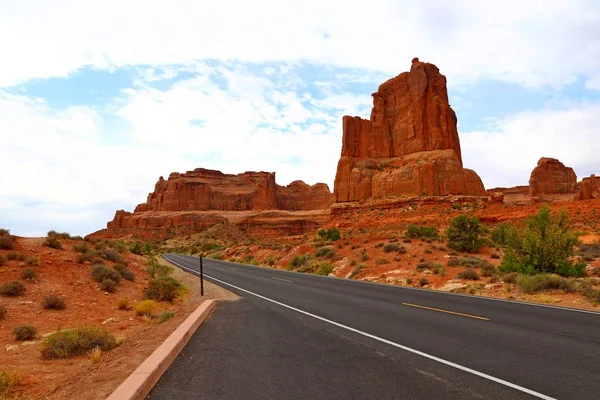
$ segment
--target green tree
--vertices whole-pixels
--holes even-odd
[[[521,230],[511,232],[507,239],[508,248],[500,265],[500,272],[518,272],[524,274],[553,273],[564,276],[580,276],[585,274],[585,263],[574,263],[571,258],[574,254],[574,247],[578,242],[577,237],[571,233],[567,215],[564,211],[552,216],[549,207],[542,207],[537,214],[527,219],[525,227]]]
[[[487,230],[484,225],[482,225],[476,217],[462,214],[454,218],[446,231],[446,235],[448,242],[448,246],[453,249],[459,251],[465,251],[475,253],[480,249],[484,242],[481,237]]]

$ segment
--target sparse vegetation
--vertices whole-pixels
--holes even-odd
[[[6,319],[5,318],[7,314],[7,310],[5,306],[0,304],[0,320]]]
[[[45,297],[43,301],[43,308],[46,309],[58,310],[62,310],[66,308],[66,304],[65,299],[57,295],[51,295],[46,297]]]
[[[383,246],[383,251],[386,253],[395,252],[399,252],[399,251],[404,248],[396,243],[388,243]]]
[[[335,254],[333,247],[329,246],[325,246],[327,247],[322,247],[320,248],[316,251],[315,256],[321,258],[331,258],[336,255]]]
[[[454,257],[449,259],[447,265],[451,267],[462,266],[474,268],[493,267],[493,265],[487,261],[476,257]]]
[[[74,245],[73,246],[73,251],[77,252],[82,254],[91,253],[92,251],[91,247],[86,243],[85,242],[83,243],[77,243]]]
[[[333,271],[333,267],[330,263],[324,262],[323,262],[319,264],[316,270],[316,273],[319,275],[327,276],[328,275]]]
[[[475,253],[480,249],[484,242],[481,237],[486,231],[485,227],[480,223],[477,217],[467,215],[463,214],[456,217],[451,221],[450,225],[446,231],[446,235],[449,247],[457,251],[463,251]]]
[[[428,284],[429,284],[429,282],[427,278],[423,277],[421,278],[420,278],[418,282],[417,281],[418,286],[422,287]]]
[[[516,284],[519,277],[519,274],[515,272],[511,272],[511,273],[504,274],[502,277],[503,282],[511,284]]]
[[[25,261],[26,265],[33,266],[38,266],[40,265],[40,261],[39,257],[28,257]]]
[[[4,229],[0,229],[0,249],[7,250],[12,250],[14,247],[14,239],[12,235],[11,236],[9,230]]]
[[[120,310],[129,310],[132,308],[130,299],[128,298],[119,298],[117,302],[117,308]]]
[[[339,230],[336,228],[331,228],[326,230],[322,229],[318,231],[318,234],[321,238],[333,241],[335,241],[339,240],[341,236]]]
[[[92,362],[92,363],[96,363],[100,361],[101,359],[102,350],[99,346],[95,347],[91,350],[87,352],[88,357],[89,357]]]
[[[384,258],[379,258],[375,261],[376,263],[376,264],[380,265],[389,264],[389,260],[388,260]]]
[[[479,280],[479,276],[477,272],[474,270],[470,268],[463,270],[457,276],[458,279],[475,280]]]
[[[92,276],[97,282],[102,282],[106,280],[110,280],[114,282],[115,286],[119,283],[121,279],[121,275],[114,269],[110,268],[103,264],[93,264],[91,272]]]
[[[115,293],[118,285],[118,283],[110,279],[104,279],[100,282],[99,286],[102,291],[110,293]]]
[[[571,258],[574,254],[574,247],[578,241],[576,236],[570,232],[566,213],[562,212],[552,216],[548,207],[542,207],[536,215],[528,218],[525,228],[520,231],[513,232],[508,238],[508,247],[500,265],[500,272],[518,272],[522,274],[532,275],[542,273],[553,273],[563,276],[582,276],[585,272],[585,263],[574,263]]]
[[[37,335],[37,330],[38,329],[33,326],[29,325],[21,325],[14,328],[13,333],[15,337],[15,340],[20,341],[25,341],[34,339]]]
[[[152,279],[157,277],[169,275],[172,271],[174,267],[164,264],[160,263],[155,257],[151,257],[148,261],[146,265],[146,270],[150,275]]]
[[[31,281],[36,281],[38,277],[38,273],[35,269],[31,268],[23,268],[25,269],[21,270],[20,275],[21,279]]]
[[[20,296],[24,293],[26,289],[24,285],[18,281],[11,281],[0,284],[0,295],[12,297]]]
[[[0,399],[11,399],[17,386],[21,383],[22,377],[18,372],[4,368],[0,369]]]
[[[134,273],[125,265],[120,263],[114,265],[114,269],[121,275],[121,277],[127,280],[132,282],[136,279]]]
[[[569,279],[553,274],[539,274],[534,276],[522,275],[517,279],[517,286],[525,293],[532,293],[544,290],[558,289],[568,292],[574,292],[575,288],[573,284]]]
[[[13,252],[9,252],[6,257],[8,261],[9,260],[15,260],[19,257],[19,253]]]
[[[175,316],[175,313],[170,311],[165,310],[159,315],[159,319],[160,323],[163,323],[167,321]]]
[[[407,230],[405,234],[405,238],[417,238],[421,239],[426,238],[437,238],[439,235],[437,228],[433,226],[419,225],[410,225]]]
[[[311,261],[312,257],[310,254],[306,253],[301,255],[294,256],[290,263],[290,266],[294,268],[298,268],[298,267],[306,265]]]
[[[495,267],[491,265],[486,265],[481,267],[481,275],[485,277],[490,277],[494,275],[497,271]]]
[[[499,246],[506,247],[508,243],[509,238],[514,235],[516,231],[515,227],[509,224],[505,223],[501,223],[493,229],[491,234],[491,238],[494,243]]]
[[[137,315],[140,316],[148,315],[149,316],[155,316],[157,311],[158,307],[157,303],[153,300],[145,300],[136,304],[135,309]]]
[[[54,249],[63,249],[63,246],[61,240],[56,236],[48,236],[43,243],[43,245]]]
[[[62,330],[54,333],[43,340],[41,353],[44,359],[59,359],[68,358],[83,354],[96,348],[100,348],[103,351],[108,351],[118,346],[118,342],[114,336],[105,330],[98,327],[80,327],[73,330]]]
[[[179,296],[183,288],[183,284],[175,278],[170,276],[161,276],[150,281],[148,287],[144,291],[144,298],[159,301],[173,301],[178,296]]]

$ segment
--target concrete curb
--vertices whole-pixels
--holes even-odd
[[[137,368],[106,400],[141,400],[145,398],[163,374],[168,368],[195,332],[210,313],[216,304],[216,300],[206,300]]]

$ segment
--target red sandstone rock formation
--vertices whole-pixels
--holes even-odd
[[[486,195],[482,182],[475,172],[463,168],[455,114],[448,102],[446,80],[435,65],[421,62],[415,58],[410,71],[401,74],[382,84],[373,96],[374,105],[369,120],[347,116],[343,117],[343,128],[342,151],[337,170],[334,190],[336,202],[364,200],[373,197],[381,197],[407,195],[441,195],[458,194],[482,196]]]
[[[545,194],[567,194],[576,192],[577,178],[575,173],[572,168],[566,166],[557,159],[541,157],[531,174],[529,182],[529,194],[532,196],[537,196]]]
[[[573,200],[588,200],[600,198],[600,179],[593,174],[589,177],[583,178],[582,182],[580,183],[579,188],[574,197]]]
[[[286,187],[275,184],[275,173],[261,172],[247,172],[236,175],[224,174],[218,171],[199,168],[182,174],[172,173],[167,181],[160,177],[153,192],[148,195],[147,202],[138,205],[133,213],[122,210],[117,211],[113,220],[106,225],[109,230],[128,229],[149,229],[184,228],[189,231],[205,229],[216,224],[232,219],[245,228],[254,225],[269,226],[269,221],[289,234],[304,229],[311,229],[325,222],[324,216],[329,212],[310,213],[311,210],[328,210],[334,199],[327,185],[322,183],[311,186],[296,180]],[[269,212],[265,210],[275,210],[281,212]]]
[[[504,197],[505,197],[504,193],[500,192],[490,192],[489,195],[490,201],[493,203],[503,203],[504,201]]]

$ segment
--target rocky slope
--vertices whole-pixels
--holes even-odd
[[[370,198],[409,195],[464,195],[485,196],[486,192],[480,178],[474,171],[463,168],[456,116],[449,104],[445,78],[434,64],[421,62],[414,58],[410,72],[405,72],[383,83],[373,95],[373,105],[370,120],[347,116],[343,117],[343,139],[341,157],[338,163],[334,191],[336,202],[343,202],[365,200]]]

